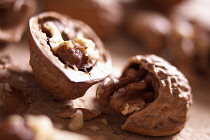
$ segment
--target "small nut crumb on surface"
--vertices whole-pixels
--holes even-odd
[[[55,3],[58,1],[54,0],[45,0],[44,3],[43,7],[45,11],[56,11],[56,12],[65,14],[72,17],[72,18],[79,19],[84,22],[88,24],[97,34],[101,39],[106,39],[111,38],[113,34],[117,31],[118,27],[121,23],[123,18],[123,10],[120,1],[116,0],[108,0],[104,1],[100,0],[85,0],[79,1],[71,0],[65,1],[67,0],[60,0],[59,3]]]
[[[108,123],[106,119],[105,118],[100,120],[104,125],[108,125]]]
[[[173,66],[161,58],[157,56],[153,55],[137,55],[130,59],[121,76],[117,80],[119,81],[116,83],[112,82],[111,84],[106,81],[99,86],[98,87],[97,93],[100,100],[109,100],[109,104],[113,110],[123,115],[127,116],[126,122],[122,125],[122,129],[141,134],[145,135],[158,136],[170,135],[175,133],[181,130],[184,126],[187,116],[189,107],[192,103],[191,88],[189,85],[188,81],[182,73]]]
[[[91,130],[96,132],[97,131],[101,129],[97,126],[93,125],[92,125],[88,127],[90,130],[91,128]]]
[[[59,117],[66,118],[73,118],[74,116],[78,110],[82,111],[83,115],[83,119],[86,120],[90,120],[96,117],[101,113],[100,110],[91,110],[87,108],[76,108],[69,106],[64,106],[61,110],[59,114]]]
[[[4,86],[6,91],[12,92],[10,91],[12,91],[11,87],[9,83],[5,83]]]
[[[83,118],[83,112],[81,110],[77,110],[76,113],[74,113],[69,124],[69,129],[73,131],[77,131],[81,129],[83,126],[84,121]]]
[[[1,55],[0,58],[0,70],[7,69],[11,64],[11,60],[10,56],[6,55]]]

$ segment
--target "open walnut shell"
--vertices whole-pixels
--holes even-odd
[[[1,0],[0,5],[0,28],[1,32],[0,37],[0,41],[7,42],[19,42],[27,26],[29,18],[33,15],[36,9],[36,4],[35,0]]]
[[[88,88],[94,84],[100,81],[105,77],[110,74],[111,68],[111,60],[110,55],[104,48],[103,44],[92,29],[89,26],[82,22],[60,14],[53,12],[45,12],[31,18],[29,22],[30,30],[30,46],[31,56],[30,63],[32,67],[34,73],[37,78],[40,82],[43,87],[60,99],[74,99],[83,96]]]
[[[99,86],[97,90],[97,97],[101,99],[110,99],[109,103],[112,109],[121,114],[128,117],[122,126],[122,130],[123,129],[143,135],[160,136],[170,135],[175,133],[181,130],[184,126],[186,120],[189,107],[192,102],[191,89],[185,76],[178,70],[160,57],[153,55],[137,55],[130,59],[120,78],[112,80],[109,79]]]

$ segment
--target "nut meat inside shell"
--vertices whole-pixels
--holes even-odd
[[[63,99],[74,99],[83,96],[87,89],[94,84],[100,81],[110,73],[111,69],[111,65],[110,56],[108,52],[104,49],[103,44],[91,28],[84,23],[80,21],[72,19],[69,17],[53,12],[45,12],[31,18],[29,22],[30,30],[30,46],[31,56],[30,63],[32,67],[34,73],[44,88],[54,95],[58,98]]]
[[[124,70],[121,77],[118,79],[108,81],[116,81],[114,82],[105,82],[98,87],[97,92],[97,97],[101,99],[108,99],[108,96],[111,96],[109,103],[112,109],[121,114],[127,116],[126,122],[122,125],[122,129],[123,129],[140,134],[146,135],[157,136],[162,136],[174,134],[182,129],[186,120],[189,107],[192,102],[191,89],[185,76],[178,70],[160,57],[153,55],[138,55],[130,59],[127,66]]]

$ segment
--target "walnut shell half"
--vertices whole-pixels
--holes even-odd
[[[181,130],[184,126],[187,117],[187,113],[190,105],[192,103],[191,88],[188,83],[188,81],[182,73],[173,66],[161,58],[157,56],[153,55],[137,55],[130,59],[120,78],[116,80],[108,80],[113,82],[105,82],[109,84],[104,83],[98,87],[97,92],[97,97],[103,99],[107,99],[108,94],[110,97],[109,105],[117,112],[127,117],[126,122],[122,125],[122,129],[144,135],[159,136],[171,135]]]
[[[92,29],[89,26],[82,22],[60,14],[53,12],[45,12],[31,18],[29,22],[30,36],[30,40],[29,38],[31,56],[30,63],[32,67],[34,73],[37,78],[40,82],[43,87],[60,99],[74,99],[83,96],[88,88],[94,84],[100,81],[105,77],[110,74],[111,68],[111,61],[110,54],[104,48],[103,44]]]

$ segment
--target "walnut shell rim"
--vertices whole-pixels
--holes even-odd
[[[103,44],[92,29],[84,23],[80,21],[72,19],[69,17],[53,12],[45,12],[31,18],[29,22],[29,43],[31,55],[30,62],[34,73],[37,78],[43,87],[51,93],[57,98],[62,99],[74,99],[83,96],[88,88],[100,81],[105,77],[109,75],[111,71],[111,58],[109,52],[105,50]],[[96,45],[100,55],[102,57],[101,60],[98,60],[95,65],[89,73],[85,73],[80,71],[75,71],[71,68],[67,68],[57,57],[52,54],[50,47],[47,43],[47,38],[46,34],[41,31],[39,23],[45,20],[57,20],[63,24],[66,29],[67,26],[69,30],[70,28],[69,36],[73,37],[76,29],[81,31],[85,37],[89,38],[94,41]]]

